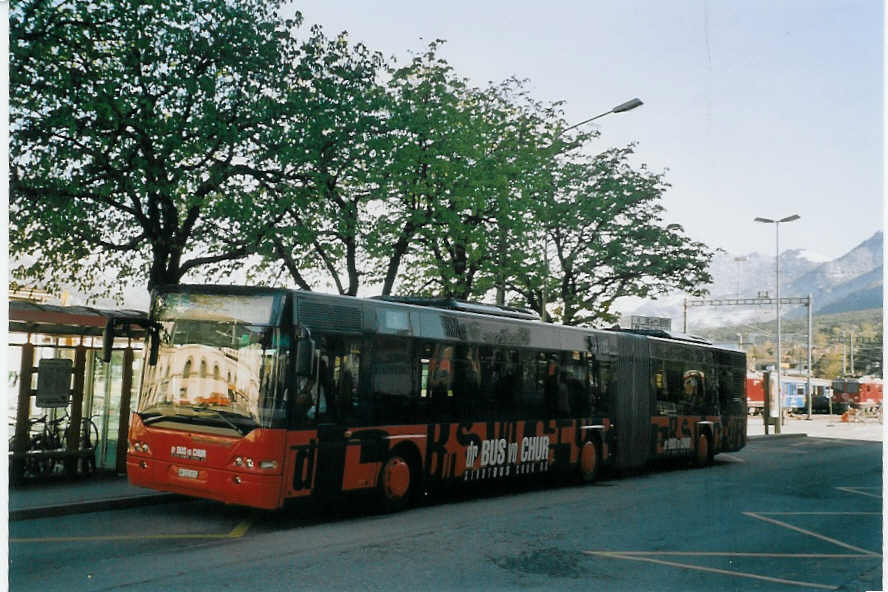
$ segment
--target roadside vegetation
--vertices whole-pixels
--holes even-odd
[[[854,335],[854,375],[882,376],[882,349],[883,329],[882,308],[876,309],[813,316],[812,376],[820,378],[834,378],[844,375],[851,375],[851,336]],[[760,323],[748,324],[695,331],[717,343],[739,344],[741,336],[750,369],[760,369],[769,365],[773,366],[776,354],[776,329],[774,320]],[[801,367],[807,363],[807,320],[784,320],[781,324],[781,345],[784,367]]]

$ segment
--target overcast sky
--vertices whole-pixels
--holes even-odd
[[[343,30],[372,49],[404,59],[437,37],[448,41],[441,52],[458,73],[479,85],[513,76],[529,79],[534,96],[542,100],[564,100],[568,122],[579,122],[637,95],[646,104],[632,112],[610,115],[596,122],[601,133],[596,150],[637,141],[638,160],[656,171],[666,170],[671,186],[664,200],[670,222],[681,223],[691,237],[734,254],[774,252],[774,226],[754,223],[753,217],[779,218],[798,213],[802,220],[781,226],[781,249],[805,249],[831,259],[840,256],[883,227],[883,13],[881,1],[661,0],[588,1],[454,0],[443,2],[340,0],[308,0],[292,5],[302,11],[306,27],[319,23],[330,36]]]

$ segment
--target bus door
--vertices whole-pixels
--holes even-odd
[[[316,480],[314,493],[320,496],[337,495],[342,491],[342,485],[345,468],[346,448],[347,443],[346,428],[340,424],[322,423],[317,426],[318,451]]]
[[[643,466],[647,460],[651,437],[652,395],[649,382],[650,364],[647,338],[639,335],[620,334],[616,392],[613,397],[614,408],[613,414],[617,440],[616,452],[617,456],[616,460],[618,468],[631,468]]]
[[[336,413],[329,354],[330,352],[328,340],[323,337],[318,337],[319,353],[320,351],[314,396],[313,415],[317,425],[317,442],[318,446],[316,475],[314,485],[314,494],[322,496],[335,495],[340,492],[344,465],[346,439],[345,428],[336,418]]]

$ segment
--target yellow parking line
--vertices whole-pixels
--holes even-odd
[[[586,554],[618,559],[634,561],[640,561],[698,571],[713,573],[730,576],[805,587],[832,590],[838,590],[838,587],[828,585],[777,578],[744,572],[726,570],[688,564],[666,561],[640,556],[635,556],[621,553],[605,552],[585,551]]]
[[[251,522],[248,520],[240,523],[227,535],[230,538],[237,538],[242,537],[251,526]]]
[[[848,549],[862,553],[868,554],[874,557],[880,557],[880,555],[872,552],[814,532],[809,530],[803,529],[799,527],[752,512],[743,512],[743,514],[763,521],[775,524],[788,529],[793,530]]]
[[[9,543],[38,543],[61,542],[90,542],[113,541],[158,540],[173,540],[216,539],[239,538],[245,534],[251,525],[251,521],[243,521],[237,525],[227,534],[165,534],[121,535],[79,536],[57,537],[10,538]]]

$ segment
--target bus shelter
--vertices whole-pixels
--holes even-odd
[[[79,306],[63,306],[22,301],[9,301],[8,380],[8,401],[10,481],[13,485],[35,479],[82,476],[105,472],[124,472],[130,411],[139,386],[132,379],[141,369],[141,357],[135,352],[142,347],[144,312],[125,310],[103,310]],[[129,329],[114,341],[110,363],[102,362],[102,335],[109,318]]]

